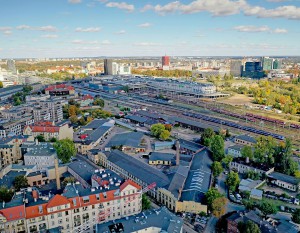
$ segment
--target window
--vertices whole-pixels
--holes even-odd
[[[65,211],[65,215],[68,216],[68,211]]]
[[[58,217],[62,217],[62,213],[58,213]]]
[[[51,218],[52,219],[54,219],[54,215],[52,213]]]

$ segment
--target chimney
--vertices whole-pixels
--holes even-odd
[[[180,144],[178,139],[176,142],[176,165],[177,167],[180,163]]]
[[[60,180],[59,172],[58,163],[58,159],[56,158],[54,162],[55,164],[55,174],[56,180],[57,190],[61,189]]]

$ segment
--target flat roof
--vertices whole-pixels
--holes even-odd
[[[131,132],[127,133],[123,133],[114,135],[111,139],[107,144],[106,147],[118,146],[122,145],[123,146],[130,146],[136,148],[142,147],[140,145],[140,144],[144,135],[142,132]]]
[[[149,160],[152,161],[160,160],[163,161],[170,161],[174,159],[175,158],[175,154],[169,153],[152,152],[151,152],[149,156]]]
[[[273,172],[269,174],[268,177],[271,178],[282,181],[292,184],[297,185],[300,183],[300,179],[292,176],[287,175],[277,172]]]
[[[142,231],[145,229],[152,228],[152,227],[159,228],[160,232],[181,233],[183,225],[183,220],[172,213],[165,207],[160,207],[162,208],[148,210],[136,215],[125,218],[119,219],[105,223],[97,224],[97,232],[108,233],[119,233],[117,232],[128,233]]]

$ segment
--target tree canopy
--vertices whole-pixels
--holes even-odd
[[[93,105],[97,105],[103,108],[105,104],[104,100],[99,98],[95,98],[97,99],[94,99]]]
[[[12,198],[14,194],[14,191],[4,186],[1,186],[0,189],[0,200],[1,204],[4,200],[4,202],[8,202],[11,201]]]
[[[292,221],[298,224],[300,224],[300,209],[296,208],[295,212],[292,214]]]
[[[230,172],[227,177],[226,182],[227,185],[230,191],[234,191],[236,190],[238,185],[239,185],[240,181],[238,174],[238,173],[231,171]]]
[[[54,143],[54,147],[56,150],[58,158],[64,163],[68,163],[70,161],[71,157],[76,155],[76,151],[73,140],[68,139],[63,139]]]
[[[28,182],[27,177],[20,175],[21,176],[16,176],[13,183],[15,190],[18,191],[22,188],[24,188],[28,187]]]
[[[151,126],[151,132],[153,136],[162,140],[167,140],[170,136],[170,131],[168,131],[165,127],[165,125],[158,123]]]
[[[215,136],[215,131],[214,133],[213,129],[209,128],[206,128],[202,134],[201,137],[201,144],[205,146],[209,147],[211,146],[211,142],[214,136]]]
[[[213,162],[212,166],[212,170],[214,177],[217,177],[223,172],[223,168],[221,163],[217,161]]]
[[[206,193],[205,195],[207,204],[209,209],[211,210],[212,208],[213,201],[218,198],[224,196],[215,188],[210,188]]]
[[[212,211],[213,215],[214,215],[218,218],[219,218],[225,214],[226,212],[226,208],[228,201],[228,199],[224,197],[219,197],[214,200],[213,199],[212,206]]]
[[[265,200],[263,200],[258,207],[264,215],[265,216],[272,214],[273,214],[277,213],[277,209],[275,205],[275,204],[272,203],[272,202]]]
[[[239,232],[246,233],[261,233],[261,232],[257,224],[250,220],[249,219],[246,223],[242,222],[239,222],[238,224],[238,228]]]
[[[214,162],[215,161],[220,161],[225,157],[224,144],[224,140],[221,135],[216,135],[212,138],[211,143],[211,149]]]
[[[151,207],[151,203],[147,196],[145,195],[147,194],[142,194],[142,209],[145,210],[152,208]]]

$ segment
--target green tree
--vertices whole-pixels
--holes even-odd
[[[218,218],[220,218],[222,216],[226,213],[226,208],[228,201],[228,199],[224,197],[219,197],[215,199],[212,203],[212,211],[213,215],[217,217]]]
[[[70,105],[68,109],[68,113],[70,117],[72,116],[76,116],[77,114],[77,107],[74,105]]]
[[[157,123],[158,124],[153,124],[151,127],[151,132],[153,136],[159,138],[161,133],[165,130],[165,126],[163,124]]]
[[[264,215],[266,217],[268,215],[277,213],[277,209],[275,205],[275,204],[272,203],[272,202],[265,200],[264,199],[258,207]]]
[[[70,161],[71,157],[76,155],[76,151],[73,140],[68,139],[63,139],[54,143],[54,147],[56,150],[58,158],[64,163],[68,163]]]
[[[238,228],[239,232],[246,233],[261,233],[261,232],[257,224],[250,220],[249,219],[246,223],[242,222],[239,222],[238,224]]]
[[[248,159],[253,160],[253,152],[251,147],[249,146],[244,146],[241,151],[241,153],[242,157],[246,159],[246,158],[250,158]]]
[[[27,177],[20,175],[21,176],[16,176],[13,183],[15,190],[18,191],[22,188],[24,188],[28,187],[28,182]]]
[[[70,119],[71,123],[74,124],[78,122],[78,117],[76,116],[71,116]]]
[[[93,105],[97,105],[103,108],[105,104],[103,99],[97,98],[93,101]]]
[[[73,177],[68,177],[64,178],[63,182],[61,183],[65,186],[69,183],[75,183],[76,181],[77,180]]]
[[[3,88],[3,83],[4,82],[0,81],[0,88]]]
[[[221,163],[217,161],[213,162],[212,166],[212,170],[214,177],[217,177],[223,172],[223,168]]]
[[[33,87],[29,85],[25,85],[23,88],[23,92],[26,93],[30,93],[33,89]]]
[[[129,91],[129,87],[128,86],[124,86],[123,89],[127,94]]]
[[[209,209],[211,210],[212,208],[213,201],[218,198],[224,196],[215,188],[210,188],[206,193],[205,195],[207,204]]]
[[[164,130],[160,133],[159,138],[162,140],[167,140],[170,136],[170,132],[168,130]]]
[[[238,185],[239,185],[240,181],[238,174],[238,173],[231,171],[230,172],[226,180],[226,183],[230,191],[234,191],[236,190]]]
[[[250,170],[246,173],[245,179],[246,178],[248,178],[254,180],[259,180],[260,178],[260,174],[257,172]]]
[[[142,210],[146,210],[151,208],[151,203],[147,196],[145,195],[147,194],[142,194]]]
[[[300,209],[296,208],[295,212],[292,214],[292,221],[298,224],[300,224]]]
[[[273,165],[275,161],[274,160],[274,156],[276,144],[275,139],[269,136],[267,137],[262,136],[257,139],[257,142],[255,146],[254,157],[257,163],[267,163],[271,165]]]
[[[215,136],[215,131],[214,133],[213,129],[209,128],[206,128],[202,134],[201,137],[201,144],[203,144],[205,146],[209,147],[211,146],[211,142],[214,136]]]
[[[4,186],[1,186],[0,189],[0,200],[1,204],[3,202],[7,202],[11,201],[12,198],[14,194],[14,191]]]
[[[228,170],[230,162],[234,161],[233,160],[233,156],[229,155],[226,155],[222,160],[222,162]]]
[[[38,142],[45,142],[46,141],[43,135],[39,135],[34,138],[38,140]]]
[[[220,161],[224,158],[225,154],[224,147],[224,140],[221,135],[216,135],[212,138],[211,143],[211,148],[213,156],[213,160],[216,161]]]
[[[243,199],[242,202],[246,209],[249,210],[253,210],[255,207],[255,202],[254,204],[253,200],[249,200]]]
[[[55,143],[53,142],[57,142],[57,139],[53,137],[53,138],[50,139],[50,142]]]

